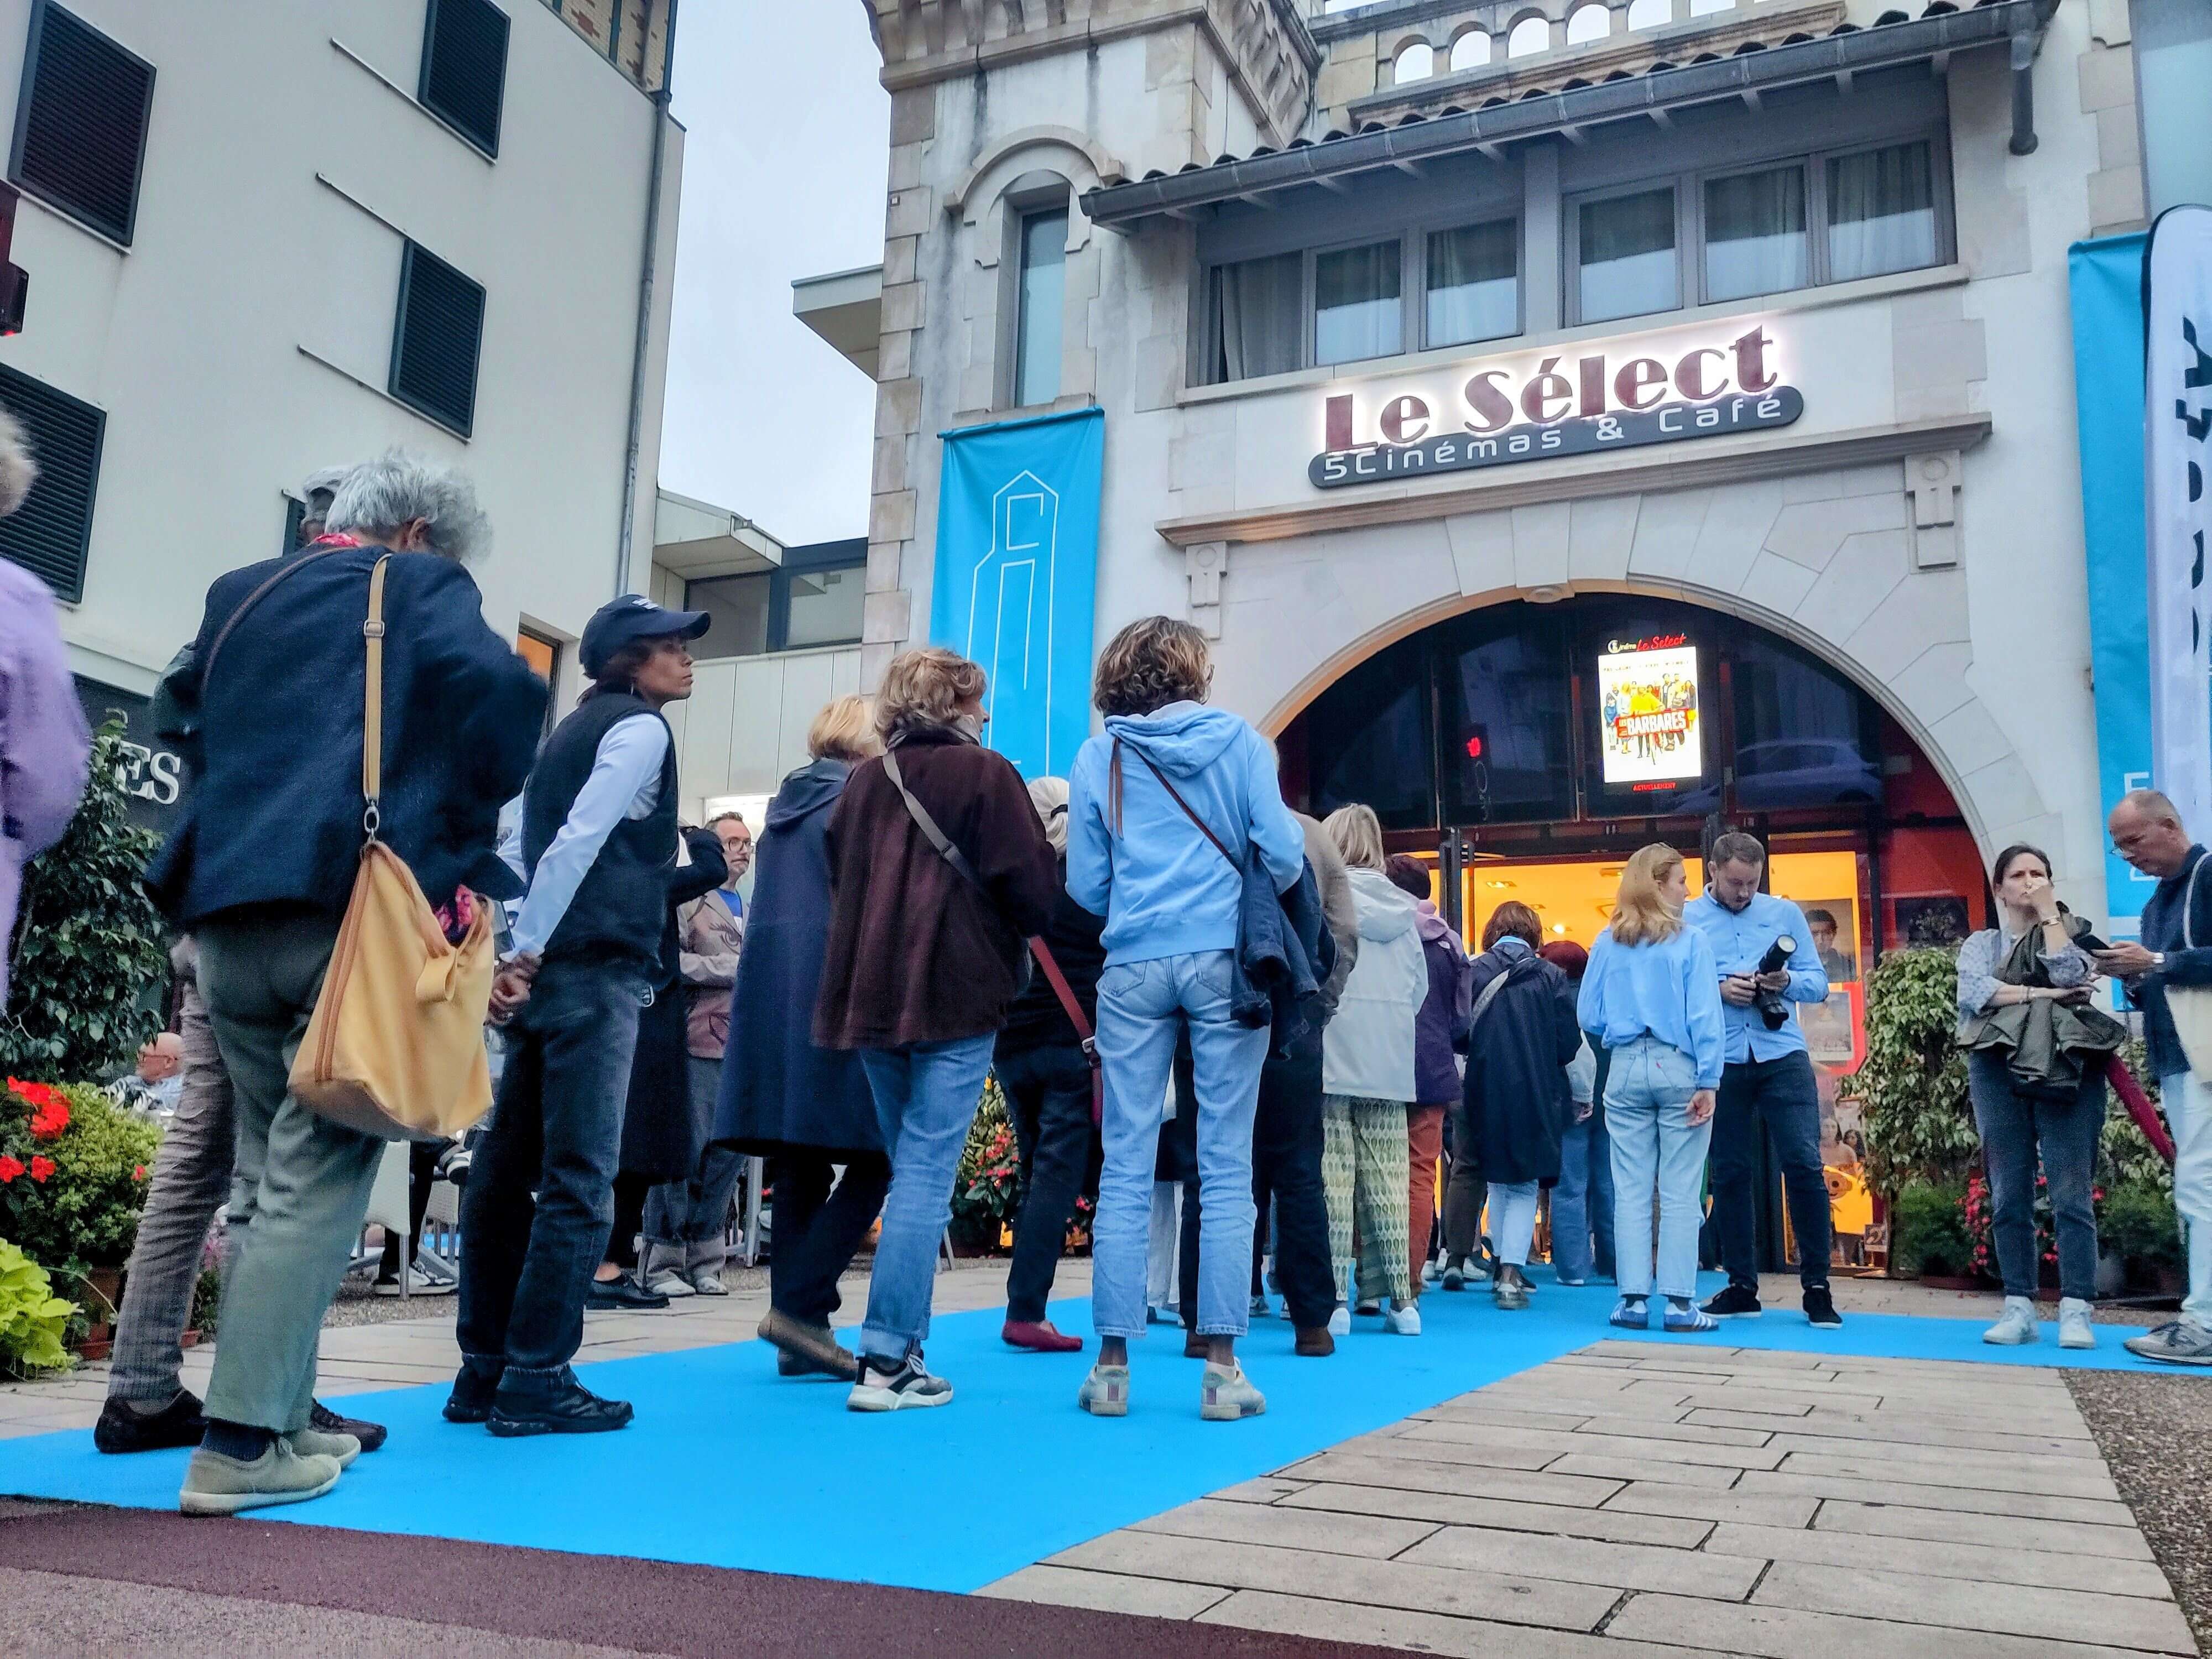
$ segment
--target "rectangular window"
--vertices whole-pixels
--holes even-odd
[[[558,721],[557,705],[562,651],[561,643],[526,628],[520,630],[515,641],[516,651],[555,694],[548,702],[541,733],[541,741]]]
[[[1021,222],[1018,339],[1013,403],[1018,407],[1049,404],[1058,398],[1060,382],[1066,243],[1070,215],[1064,210],[1030,214]]]
[[[404,250],[388,388],[392,397],[465,438],[471,433],[485,301],[484,288],[410,240]]]
[[[686,585],[685,608],[707,612],[710,618],[709,629],[698,643],[697,654],[715,658],[762,654],[769,650],[769,627],[773,577],[770,572],[689,581]]]
[[[1704,187],[1704,299],[1710,302],[1789,291],[1805,287],[1809,280],[1809,246],[1804,171],[1794,167],[1708,180]]]
[[[2180,204],[2212,202],[2212,10],[2200,0],[2133,0],[2132,28],[2139,85],[2148,211],[2152,219],[2166,208]]]
[[[489,0],[428,0],[417,93],[418,101],[476,148],[495,158],[499,149],[510,19]]]
[[[1211,378],[1217,382],[1229,382],[1288,372],[1302,367],[1303,257],[1292,253],[1218,267],[1214,273],[1215,348]]]
[[[1517,226],[1509,220],[1434,233],[1426,239],[1426,347],[1435,348],[1503,337],[1519,333]]]
[[[0,403],[21,422],[28,447],[38,461],[39,477],[18,512],[0,520],[0,553],[44,580],[59,599],[74,604],[82,598],[104,436],[105,412],[4,366],[0,366]]]
[[[1328,365],[1396,355],[1403,349],[1401,246],[1395,240],[1319,254],[1316,262],[1315,364]]]
[[[866,543],[858,540],[787,549],[787,564],[780,569],[696,580],[686,583],[685,607],[708,611],[712,623],[696,653],[703,658],[720,659],[859,643],[861,637],[866,584]]]
[[[155,69],[50,0],[36,0],[31,11],[9,168],[9,179],[94,229],[126,246],[132,240]]]
[[[1584,203],[1578,209],[1577,230],[1579,298],[1578,322],[1589,323],[1676,309],[1680,304],[1674,190],[1668,187]]]
[[[1930,266],[1939,260],[1932,149],[1927,140],[1832,158],[1826,163],[1828,278],[1835,283]]]
[[[783,648],[793,649],[857,642],[861,639],[866,566],[848,567],[812,571],[798,570],[786,573],[788,597]]]

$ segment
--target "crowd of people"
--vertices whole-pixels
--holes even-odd
[[[504,1437],[620,1429],[633,1408],[589,1390],[572,1370],[586,1311],[723,1294],[726,1230],[743,1163],[763,1157],[775,1203],[765,1340],[784,1376],[836,1377],[861,1413],[945,1406],[955,1387],[926,1364],[935,1276],[961,1155],[990,1073],[1004,1090],[1024,1169],[1002,1337],[1013,1348],[1072,1355],[1087,1346],[1047,1313],[1062,1242],[1091,1194],[1093,1357],[1073,1399],[1093,1416],[1128,1413],[1133,1341],[1161,1319],[1182,1325],[1206,1420],[1249,1419],[1267,1405],[1237,1349],[1279,1293],[1298,1358],[1327,1358],[1364,1316],[1380,1335],[1420,1336],[1422,1293],[1486,1281],[1501,1313],[1528,1308],[1543,1205],[1556,1282],[1616,1281],[1613,1327],[1698,1333],[1761,1311],[1756,1209],[1762,1145],[1779,1161],[1810,1325],[1837,1328],[1818,1092],[1796,1007],[1826,1000],[1833,944],[1767,887],[1759,841],[1721,834],[1694,898],[1680,853],[1655,843],[1626,860],[1610,923],[1587,954],[1516,902],[1491,910],[1473,957],[1433,902],[1429,866],[1389,851],[1375,812],[1350,805],[1317,824],[1283,802],[1271,745],[1241,717],[1211,705],[1208,647],[1191,625],[1155,616],[1123,628],[1096,661],[1097,732],[1062,779],[1027,780],[983,741],[989,689],[981,666],[937,647],[898,655],[873,696],[833,699],[766,811],[749,903],[738,884],[757,852],[742,817],[685,827],[667,708],[688,696],[706,617],[626,595],[595,614],[580,640],[584,696],[540,744],[548,688],[486,623],[468,567],[489,531],[464,478],[398,453],[313,478],[302,548],[222,577],[161,690],[167,732],[192,755],[196,787],[146,880],[179,931],[177,1031],[148,1044],[131,1088],[168,1121],[128,1281],[101,1449],[193,1445],[180,1505],[209,1515],[318,1497],[386,1432],[314,1401],[316,1344],[386,1143],[307,1106],[287,1081],[324,985],[365,833],[357,757],[380,738],[383,777],[365,829],[404,861],[456,939],[488,901],[503,938],[487,1011],[505,1058],[489,1127],[474,1139],[462,1199],[458,1373],[444,1414]],[[2088,1346],[2095,1251],[2089,1188],[2117,1023],[2088,1005],[2095,974],[2124,977],[2141,1007],[2179,1146],[2176,1200],[2189,1225],[2190,1294],[2179,1321],[2128,1345],[2156,1358],[2212,1364],[2212,1109],[2166,994],[2211,979],[2212,885],[2169,803],[2138,792],[2112,816],[2118,850],[2159,883],[2138,944],[2105,946],[2058,905],[2039,850],[2008,848],[1991,871],[2000,921],[1960,952],[1960,1010],[2008,1300],[1991,1342],[2035,1340],[2033,1198],[2039,1156],[2057,1218],[2063,1345]],[[228,1199],[228,1258],[217,1360],[204,1401],[182,1389],[177,1351],[210,1219]],[[849,1348],[833,1330],[840,1279],[876,1231],[865,1316]],[[373,590],[382,604],[380,735],[363,718],[363,617]],[[1695,1276],[1708,1224],[1728,1282],[1700,1304]],[[0,601],[35,606],[3,563]]]

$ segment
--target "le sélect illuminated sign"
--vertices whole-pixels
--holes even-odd
[[[1611,641],[1597,659],[1597,693],[1600,702],[1601,771],[1605,784],[1638,790],[1661,788],[1700,778],[1703,773],[1697,649],[1683,635],[1671,635],[1640,640]]]
[[[1525,376],[1507,367],[1480,369],[1449,396],[1400,393],[1376,408],[1372,435],[1363,435],[1361,400],[1355,393],[1332,394],[1326,401],[1324,448],[1310,464],[1310,481],[1318,489],[1335,488],[1789,426],[1803,414],[1802,395],[1781,381],[1771,335],[1756,326],[1724,346],[1698,346],[1671,359],[1636,356],[1615,364],[1602,351],[1572,360],[1547,355]]]

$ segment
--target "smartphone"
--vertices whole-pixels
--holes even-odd
[[[2085,951],[2092,954],[2107,951],[2113,947],[2091,932],[2075,936],[2074,943]]]

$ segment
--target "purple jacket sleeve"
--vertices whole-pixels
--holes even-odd
[[[76,809],[87,781],[90,734],[77,698],[51,599],[40,581],[13,566],[0,562],[0,825],[19,860],[27,860],[58,840]]]

